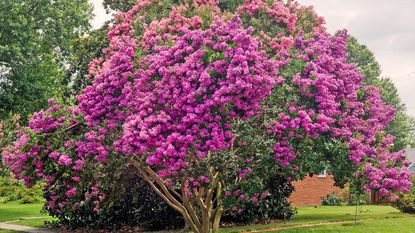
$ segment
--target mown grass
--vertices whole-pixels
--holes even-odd
[[[295,228],[277,231],[268,231],[268,233],[332,233],[344,233],[342,232],[351,233],[411,233],[415,232],[415,219],[412,217],[404,217],[400,218],[396,218],[369,220],[362,220],[357,223],[352,222],[340,224],[334,224],[318,226],[298,228]]]
[[[0,222],[9,222],[15,224],[29,226],[38,227],[42,227],[45,221],[50,221],[54,219],[49,216],[41,214],[42,204],[0,204]],[[5,233],[3,229],[0,233]]]
[[[234,232],[243,232],[270,229],[292,227],[310,224],[330,223],[337,222],[343,222],[348,223],[353,221],[355,217],[355,207],[351,206],[340,206],[336,207],[326,206],[321,206],[317,207],[308,207],[298,208],[298,213],[289,221],[277,222],[269,224],[248,226],[231,228],[223,228],[221,232],[229,233]],[[404,218],[409,221],[415,221],[415,218],[412,218],[411,215],[400,213],[399,210],[389,206],[373,206],[370,205],[366,206],[358,206],[358,220],[374,220],[383,221],[386,219],[394,219],[390,221],[400,218]],[[292,232],[307,232],[303,229],[292,229]],[[333,225],[328,225],[320,228],[324,229],[324,227],[336,227]],[[367,223],[364,221],[363,225]],[[411,231],[415,233],[415,230]],[[320,232],[319,230],[314,232]],[[377,232],[383,232],[382,230]]]
[[[53,220],[54,219],[48,216],[42,216],[42,218],[30,219],[25,219],[8,222],[13,224],[26,226],[42,228],[43,227],[45,227],[45,222],[49,222]]]

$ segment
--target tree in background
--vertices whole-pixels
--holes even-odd
[[[99,57],[103,56],[103,49],[108,48],[108,40],[107,36],[108,30],[108,26],[109,22],[107,22],[99,29],[94,30],[89,32],[88,35],[79,38],[71,42],[73,50],[70,56],[68,56],[67,61],[69,67],[66,72],[64,77],[63,84],[66,89],[64,90],[63,95],[66,99],[75,99],[76,96],[80,94],[83,89],[90,84],[92,80],[88,74],[90,72],[89,67],[89,63]]]
[[[64,0],[60,1],[44,0],[2,0],[0,6],[0,119],[8,117],[10,113],[20,113],[25,119],[28,114],[38,110],[47,105],[47,99],[61,95],[62,89],[62,80],[65,72],[66,58],[71,55],[73,50],[72,41],[76,40],[87,32],[90,26],[89,21],[92,16],[92,5],[86,0]]]
[[[356,38],[350,37],[347,45],[348,53],[348,61],[356,65],[359,69],[362,74],[365,78],[363,82],[368,85],[369,84],[373,84],[378,82],[381,75],[381,69],[379,64],[376,60],[373,53],[367,48],[367,46],[359,43]]]
[[[364,45],[359,43],[356,38],[352,37],[349,40],[347,48],[349,56],[348,58],[349,62],[354,64],[358,67],[360,71],[365,77],[364,81],[365,85],[371,85],[379,87],[381,91],[382,100],[395,107],[396,112],[393,120],[386,129],[386,132],[394,136],[395,136],[394,144],[392,148],[394,151],[404,149],[409,145],[415,146],[415,136],[414,132],[415,124],[414,120],[407,113],[407,109],[405,105],[401,100],[397,89],[392,80],[387,77],[381,77],[381,68],[379,64],[376,60],[373,53]]]
[[[112,11],[120,11],[125,12],[132,8],[135,4],[135,1],[133,0],[103,0],[103,3],[102,3],[104,7],[107,12],[108,13]]]

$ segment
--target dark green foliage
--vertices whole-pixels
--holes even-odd
[[[406,213],[415,214],[415,193],[411,192],[413,193],[403,195],[402,193],[399,197],[399,200],[393,203],[393,206],[400,210],[401,212]]]
[[[244,0],[235,0],[231,1],[220,1],[218,5],[220,9],[224,12],[236,12],[237,8],[241,5],[243,4]]]
[[[235,212],[229,209],[225,212],[222,218],[222,222],[226,223],[243,224],[257,223],[259,222],[264,223],[268,222],[272,220],[286,220],[291,218],[295,214],[295,210],[291,206],[288,200],[289,195],[290,196],[294,189],[290,182],[287,181],[285,177],[279,175],[275,175],[270,177],[265,183],[269,192],[269,196],[264,200],[256,204],[250,203],[245,203],[241,206],[242,212]]]
[[[107,196],[106,200],[102,205],[102,209],[99,213],[95,213],[92,206],[85,206],[79,209],[65,213],[59,218],[59,224],[71,228],[110,229],[118,229],[123,226],[137,226],[143,229],[150,230],[157,230],[178,229],[183,227],[184,223],[180,214],[165,203],[154,190],[135,173],[133,168],[123,168],[117,180],[108,180],[102,182],[112,182],[107,184]],[[247,202],[239,206],[243,211],[239,213],[235,213],[230,209],[226,210],[222,222],[243,225],[258,222],[267,222],[278,219],[288,219],[296,212],[291,207],[287,199],[294,189],[288,181],[282,176],[276,175],[267,180],[266,184],[269,188],[270,194],[266,199],[255,205]]]
[[[326,169],[334,176],[335,185],[339,187],[344,188],[347,183],[357,183],[356,177],[353,176],[352,172],[357,168],[348,158],[349,151],[347,145],[339,140],[329,139],[317,139],[319,147],[318,150],[322,152],[325,156],[325,161],[330,161],[329,165]],[[321,169],[321,166],[325,166],[322,163],[320,166],[320,171],[323,171],[325,169]],[[317,171],[314,173],[317,174]]]
[[[382,99],[389,104],[394,106],[396,109],[394,120],[388,126],[386,130],[389,133],[395,136],[393,150],[397,150],[404,149],[409,145],[415,148],[415,130],[414,132],[415,124],[414,119],[409,116],[407,112],[407,108],[405,104],[401,100],[397,89],[394,84],[390,78],[381,78],[379,85],[382,91]]]
[[[110,162],[117,164],[108,165],[108,169],[113,171],[106,176],[101,177],[101,184],[106,196],[105,200],[100,205],[100,211],[95,213],[93,203],[87,203],[81,207],[74,210],[71,209],[58,216],[59,224],[73,229],[77,228],[98,229],[118,229],[124,226],[137,226],[143,229],[150,230],[177,229],[184,225],[180,214],[165,203],[153,190],[148,184],[138,176],[132,168],[127,166],[122,160]],[[97,169],[93,169],[89,168],[85,175],[90,176],[93,181],[93,173],[98,173]],[[84,180],[84,187],[87,188],[89,184],[89,180]],[[50,209],[45,205],[44,209],[47,213]],[[45,195],[50,195],[47,191]],[[52,216],[54,212],[49,212]]]

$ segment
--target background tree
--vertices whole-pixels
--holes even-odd
[[[88,35],[84,36],[72,41],[71,44],[73,49],[71,55],[67,57],[67,62],[69,67],[66,71],[64,80],[63,81],[63,85],[65,88],[63,94],[66,98],[70,98],[72,99],[81,93],[82,90],[91,83],[92,79],[88,74],[90,72],[89,68],[90,62],[99,57],[103,56],[103,49],[108,47],[108,40],[107,36],[108,30],[108,26],[109,22],[107,22],[99,29],[94,30],[89,32]]]
[[[348,58],[349,62],[354,64],[358,67],[360,71],[365,77],[363,81],[365,85],[371,85],[379,87],[381,91],[381,96],[384,101],[394,107],[396,112],[393,120],[386,129],[386,132],[394,136],[395,136],[394,144],[392,150],[396,150],[405,149],[408,145],[415,146],[414,120],[408,115],[406,106],[401,100],[396,86],[390,78],[381,76],[381,68],[374,55],[367,46],[359,43],[356,38],[350,37],[347,48],[349,56]]]
[[[367,47],[367,46],[359,43],[356,38],[350,37],[347,45],[348,53],[348,61],[356,65],[359,69],[362,74],[366,78],[362,81],[366,84],[378,84],[381,74],[381,68],[379,64],[376,60],[373,53]]]
[[[62,81],[67,57],[72,53],[72,41],[85,34],[90,26],[89,21],[92,16],[92,5],[86,0],[64,0],[60,1],[44,0],[5,0],[0,2],[0,119],[6,117],[11,113],[20,113],[26,118],[27,114],[46,106],[48,97],[59,96],[62,91]]]
[[[107,12],[108,13],[112,11],[120,11],[125,12],[132,8],[134,5],[136,1],[134,0],[103,0],[103,3],[102,3],[104,7]]]

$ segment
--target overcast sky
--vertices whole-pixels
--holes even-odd
[[[399,91],[401,97],[406,104],[410,114],[415,117],[415,0],[348,0],[298,0],[303,5],[314,5],[318,14],[326,18],[326,25],[330,32],[345,28],[362,43],[366,44],[374,53],[377,59],[381,64],[384,76],[392,77]],[[94,8],[95,17],[92,25],[96,28],[100,27],[103,22],[112,16],[106,14],[101,4],[102,0],[89,0],[94,4]]]

